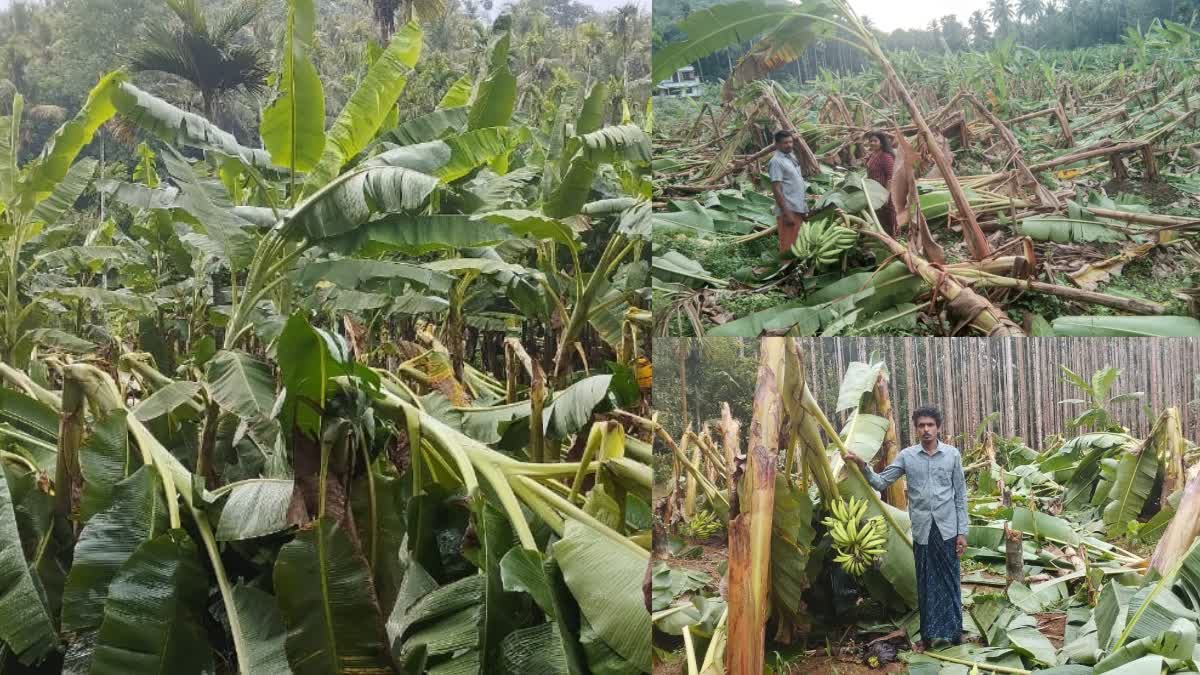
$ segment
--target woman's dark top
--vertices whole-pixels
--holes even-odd
[[[894,157],[890,154],[881,151],[873,154],[868,161],[867,168],[869,178],[877,182],[885,188],[889,188],[892,175],[894,168]]]

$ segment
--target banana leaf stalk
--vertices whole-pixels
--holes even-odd
[[[723,662],[723,656],[727,646],[727,621],[729,613],[727,605],[715,628],[700,669],[701,675],[715,675],[720,672],[717,664]]]
[[[684,516],[689,519],[695,515],[697,487],[698,480],[708,480],[703,471],[705,457],[700,442],[694,434],[687,432],[687,437],[683,443],[693,446],[691,456],[688,465],[690,469],[685,479]]]
[[[710,506],[726,520],[729,516],[730,503],[718,489],[704,477],[699,468],[687,458],[686,451],[690,441],[690,436],[685,435],[682,448],[674,442],[662,427],[657,426],[656,431],[672,452],[676,460],[688,473],[688,478],[694,480],[709,501]]]
[[[615,232],[604,249],[594,270],[576,301],[567,324],[559,338],[555,356],[554,378],[557,382],[564,376],[567,363],[569,350],[581,333],[590,314],[594,300],[601,289],[613,275],[624,258],[633,252],[636,242],[631,242],[623,235]]]
[[[732,475],[732,469],[737,459],[740,455],[740,444],[739,439],[740,423],[732,417],[728,402],[721,402],[721,431],[725,462],[723,466],[727,488],[731,490],[735,488]]]
[[[569,500],[532,477],[544,478],[561,472],[557,469],[545,470],[543,465],[524,463],[500,453],[453,429],[403,400],[382,390],[374,401],[378,414],[409,427],[419,426],[422,439],[428,441],[434,455],[444,455],[457,471],[457,475],[474,499],[479,492],[478,476],[483,478],[494,491],[503,511],[508,517],[522,547],[537,551],[532,532],[520,506],[522,501],[554,528],[557,524],[561,532],[562,520],[558,513],[571,517],[618,545],[648,556],[647,550],[586,513]]]
[[[740,493],[746,496],[739,512],[732,514],[729,526],[729,603],[728,650],[726,654],[726,671],[733,673],[759,673],[763,670],[765,627],[768,616],[768,599],[772,526],[775,491],[775,475],[781,425],[784,410],[782,386],[785,378],[787,340],[777,337],[762,339],[758,374],[749,437]]]
[[[996,665],[983,661],[974,661],[951,656],[937,652],[927,651],[925,655],[939,660],[971,667],[973,669],[988,670],[993,672],[1017,675],[1031,675],[1033,671],[1010,667]]]
[[[1150,566],[1162,574],[1166,574],[1167,570],[1178,560],[1182,559],[1193,542],[1200,534],[1200,470],[1187,481],[1174,516],[1170,520],[1150,559]]]
[[[0,362],[0,378],[7,382],[15,388],[29,396],[55,409],[60,409],[62,404],[60,395],[44,388],[34,382],[28,375],[5,363]]]
[[[1167,309],[1164,305],[1155,302],[1106,294],[1093,291],[1031,280],[1017,279],[992,274],[985,271],[967,268],[959,268],[954,271],[954,276],[973,281],[976,287],[1014,288],[1043,293],[1076,301],[1104,306],[1135,314],[1158,315],[1165,314]]]
[[[885,370],[881,369],[876,379],[871,398],[868,404],[864,406],[864,412],[876,415],[889,421],[881,449],[883,456],[883,465],[886,466],[892,462],[898,454],[900,450],[896,432],[897,427],[888,389],[888,378]],[[891,485],[885,490],[884,495],[886,502],[899,509],[907,508],[906,493],[906,481],[902,478]]]
[[[706,477],[716,485],[716,472],[725,475],[727,471],[727,465],[721,454],[717,450],[713,442],[706,432],[705,434],[694,438],[703,452],[708,465],[713,471],[706,473]]]
[[[141,451],[144,465],[154,467],[161,480],[172,530],[182,526],[177,499],[182,496],[200,536],[214,572],[231,631],[240,671],[243,675],[249,675],[249,666],[253,661],[246,635],[243,630],[239,612],[233,597],[233,588],[224,567],[211,525],[204,510],[194,502],[193,475],[164,447],[134,415],[126,414],[126,425]],[[76,383],[94,406],[111,412],[119,408],[120,400],[116,385],[108,374],[89,364],[72,364],[62,368],[65,384]]]

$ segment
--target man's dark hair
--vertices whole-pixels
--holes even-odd
[[[943,419],[941,410],[936,407],[929,405],[925,405],[918,408],[912,412],[912,421],[914,425],[917,424],[919,418],[925,417],[933,419],[939,428],[942,426]]]
[[[774,141],[777,143],[783,140],[792,136],[791,132],[787,130],[780,130],[774,133]]]

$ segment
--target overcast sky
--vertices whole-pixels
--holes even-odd
[[[877,28],[886,32],[898,29],[916,29],[926,27],[930,21],[949,14],[956,15],[961,23],[966,24],[969,17],[974,10],[984,10],[986,15],[987,0],[921,0],[917,2],[902,0],[851,0],[851,5],[859,15],[869,17]]]

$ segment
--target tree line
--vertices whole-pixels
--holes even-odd
[[[947,14],[918,29],[899,29],[887,32],[874,28],[883,48],[893,51],[911,51],[929,55],[968,51],[988,51],[1006,39],[1033,49],[1065,50],[1100,45],[1135,41],[1159,24],[1169,21],[1193,28],[1200,8],[1198,0],[989,0],[987,7],[965,16]],[[841,74],[865,71],[870,65],[868,56],[843,44],[831,40],[817,42],[807,49],[798,60],[778,68],[770,75],[774,79],[807,82],[819,77],[822,69]],[[654,3],[653,38],[655,48],[681,37],[672,25],[691,12],[716,4],[718,0],[658,0]],[[738,60],[750,48],[748,43],[735,48],[719,51],[699,61],[696,66],[705,80],[724,80]],[[864,23],[873,29],[870,16],[863,16]]]

